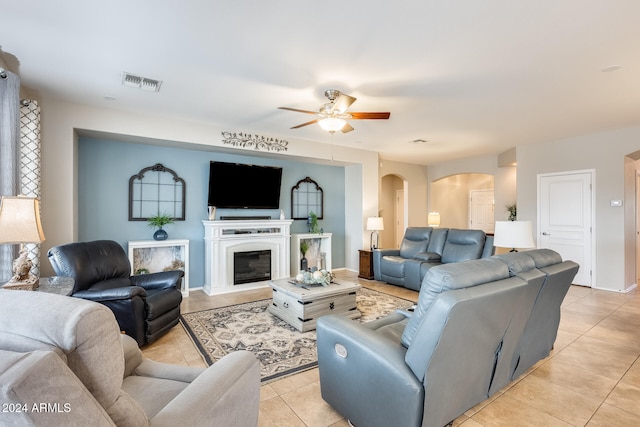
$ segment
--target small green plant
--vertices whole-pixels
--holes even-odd
[[[508,220],[511,221],[516,221],[517,215],[517,206],[514,202],[513,204],[507,205],[506,206],[507,211],[509,212],[509,216]]]
[[[312,211],[310,211],[308,219],[309,229],[310,233],[320,233],[320,228],[318,222],[318,218],[316,214]]]
[[[307,252],[309,248],[309,243],[308,241],[303,239],[304,240],[300,240],[300,250],[303,257],[305,257]]]
[[[161,229],[164,225],[170,224],[174,222],[174,218],[165,213],[159,214],[159,213],[156,215],[148,218],[148,226],[157,228]]]

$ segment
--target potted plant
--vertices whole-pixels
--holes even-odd
[[[312,233],[321,233],[321,230],[319,226],[318,219],[317,215],[312,211],[310,211],[308,218],[309,232]]]
[[[509,213],[509,217],[508,220],[511,221],[516,221],[517,217],[517,205],[514,203],[510,205],[506,205],[506,208]]]
[[[154,240],[166,240],[168,237],[167,231],[163,230],[163,226],[170,224],[174,222],[174,218],[170,216],[165,213],[161,214],[158,213],[157,215],[147,218],[148,224],[150,227],[154,227],[159,229],[153,235]]]
[[[301,240],[300,241],[300,249],[302,256],[301,260],[300,261],[300,270],[302,271],[306,271],[308,267],[308,261],[306,258],[306,254],[309,248],[309,243],[307,240],[303,239]]]

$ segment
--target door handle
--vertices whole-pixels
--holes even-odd
[[[542,235],[546,236],[550,236],[551,234],[546,232],[542,232]]]

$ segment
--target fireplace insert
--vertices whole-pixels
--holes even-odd
[[[234,258],[233,281],[234,285],[238,285],[247,283],[263,281],[271,279],[271,250],[260,250],[256,251],[234,252]]]

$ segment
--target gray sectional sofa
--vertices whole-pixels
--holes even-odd
[[[372,322],[361,324],[338,315],[322,316],[317,323],[318,360],[322,398],[356,426],[379,427],[394,425],[406,427],[443,427],[469,409],[496,393],[549,354],[556,338],[560,317],[560,305],[579,267],[575,262],[562,260],[559,254],[546,248],[531,251],[498,255],[489,258],[441,265],[429,269],[424,279],[414,312],[399,311]]]
[[[399,249],[374,249],[373,259],[374,275],[375,280],[381,281],[419,291],[423,279],[430,268],[443,264],[490,257],[494,253],[493,236],[487,236],[482,230],[470,230],[424,227],[409,227],[406,231],[403,240]]]

